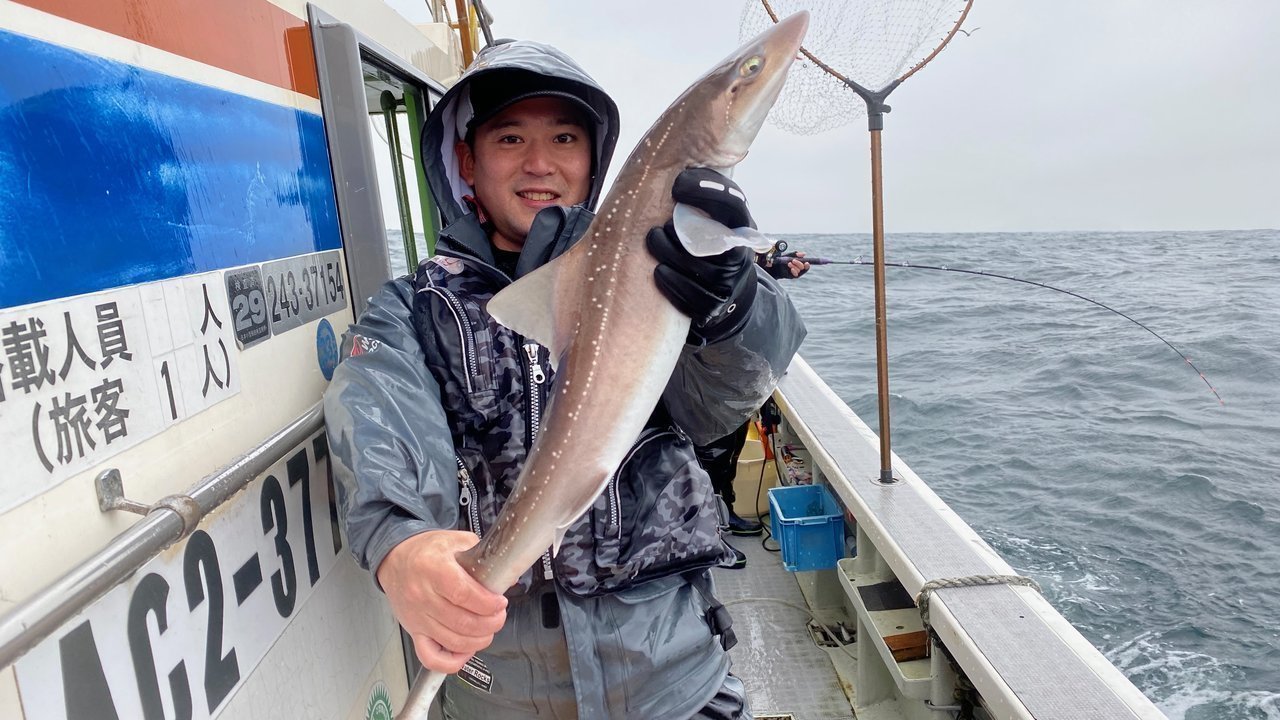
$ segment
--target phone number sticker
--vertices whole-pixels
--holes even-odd
[[[295,257],[266,263],[261,266],[263,284],[265,288],[265,306],[263,310],[270,324],[272,334],[276,335],[298,327],[346,307],[347,301],[342,277],[339,251],[327,252]]]
[[[39,717],[57,720],[84,718],[204,719],[217,717],[237,688],[252,673],[339,558],[343,545],[338,525],[325,436],[322,430],[290,453],[221,509],[216,517],[176,547],[162,553],[19,660],[15,669],[22,698],[39,702]]]

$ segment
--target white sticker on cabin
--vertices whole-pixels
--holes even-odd
[[[6,449],[6,472],[0,475],[0,512],[4,512],[187,418],[239,392],[238,350],[230,318],[222,272],[213,272],[58,300],[0,311],[0,440]]]
[[[16,675],[26,717],[46,720],[161,718],[207,719],[217,717],[306,604],[344,552],[328,467],[327,441],[322,430],[292,451],[218,511],[215,517],[183,542],[154,559],[71,620],[17,662]]]
[[[341,273],[341,258],[337,250],[271,261],[260,266],[264,278],[266,306],[273,336],[309,323],[346,307],[346,295]]]

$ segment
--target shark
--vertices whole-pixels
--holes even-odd
[[[677,233],[691,254],[707,256],[741,245],[761,248],[761,236],[748,229],[729,229],[686,206],[677,207],[669,192],[677,175],[688,167],[710,167],[726,173],[744,158],[780,92],[808,26],[807,11],[787,17],[745,44],[697,80],[664,111],[626,160],[586,233],[570,250],[507,287],[490,299],[487,310],[498,322],[548,348],[556,374],[541,428],[512,492],[492,528],[475,547],[458,555],[459,564],[484,586],[501,594],[550,548],[556,553],[567,529],[592,505],[633,445],[654,410],[680,356],[692,322],[661,294],[652,278],[657,264],[643,242],[648,230],[673,218]],[[410,699],[433,697],[444,676],[432,671]]]

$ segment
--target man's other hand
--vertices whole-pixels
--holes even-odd
[[[775,257],[767,264],[762,265],[769,274],[776,279],[795,279],[807,273],[810,268],[810,264],[804,260],[805,252],[796,252],[790,257]],[[765,256],[761,255],[760,260],[763,264]]]

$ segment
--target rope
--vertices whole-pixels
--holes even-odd
[[[921,588],[916,598],[916,602],[926,631],[932,630],[929,618],[929,605],[932,594],[938,590],[965,587],[1000,585],[1023,586],[1030,587],[1041,593],[1041,588],[1037,582],[1028,577],[1017,575],[972,575],[963,577],[937,579],[926,582]]]

